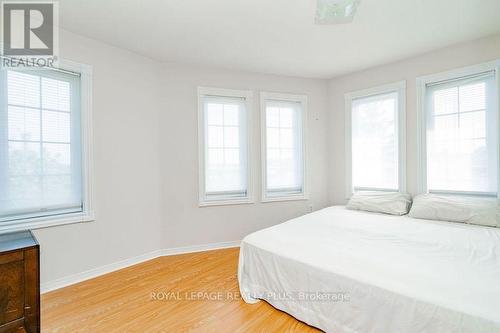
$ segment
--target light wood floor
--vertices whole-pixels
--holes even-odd
[[[237,282],[238,248],[190,254],[162,257],[90,280],[42,295],[41,303],[42,321],[42,332],[215,332],[320,332],[315,329],[272,307],[265,302],[249,305],[239,298],[239,290]],[[217,300],[208,300],[209,297]]]

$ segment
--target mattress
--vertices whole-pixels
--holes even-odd
[[[264,300],[302,321],[328,332],[475,332],[500,332],[500,229],[456,223],[413,219],[406,216],[394,216],[348,210],[342,206],[333,206],[248,235],[242,241],[239,260],[238,279],[242,297],[248,304]]]

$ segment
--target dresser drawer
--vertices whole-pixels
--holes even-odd
[[[18,333],[22,332],[31,333],[40,333],[40,300],[39,277],[39,244],[29,231],[0,235],[0,333]]]
[[[10,262],[21,261],[24,259],[24,255],[22,251],[18,251],[20,252],[16,252],[4,254],[0,254],[0,265],[10,263]]]
[[[0,326],[20,318],[24,317],[24,306],[25,302],[24,287],[24,278],[25,274],[24,269],[24,262],[19,260],[1,264],[0,265]],[[5,259],[0,256],[0,260]]]

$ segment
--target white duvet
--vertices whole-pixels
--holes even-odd
[[[261,299],[305,322],[329,332],[379,332],[383,333],[402,332],[500,332],[500,229],[454,223],[423,220],[347,210],[342,206],[334,206],[251,234],[242,240],[238,276],[241,294],[246,302],[253,303]]]

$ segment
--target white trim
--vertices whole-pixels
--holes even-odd
[[[495,64],[495,68],[496,72],[495,74],[497,86],[497,93],[496,104],[498,111],[496,114],[496,120],[499,127],[500,125],[500,60],[497,60]],[[497,132],[498,135],[497,139],[499,144],[498,151],[497,165],[500,169],[500,128]],[[500,172],[497,176],[498,185],[497,186],[497,198],[500,198]]]
[[[79,213],[65,214],[58,216],[48,216],[4,222],[0,223],[0,233],[11,232],[30,229],[36,229],[76,223],[90,222],[95,220],[94,193],[94,182],[93,125],[92,121],[93,117],[92,96],[92,79],[93,71],[92,66],[78,63],[68,60],[60,59],[58,68],[76,73],[80,73],[80,96],[81,102],[80,106],[81,122],[81,132],[82,138],[81,142],[82,160],[82,172],[83,212]]]
[[[352,103],[354,99],[362,98],[394,92],[398,93],[398,110],[397,114],[398,126],[398,190],[405,193],[407,180],[406,179],[406,80],[397,82],[345,94],[345,171],[346,199],[350,198],[353,192],[352,179],[352,127],[351,123]]]
[[[425,109],[426,97],[426,86],[431,83],[469,76],[480,73],[490,71],[495,71],[497,88],[498,89],[497,98],[497,124],[500,124],[498,119],[500,112],[500,104],[498,98],[500,98],[500,60],[496,60],[480,64],[429,75],[419,77],[416,79],[417,97],[417,132],[418,172],[417,187],[418,193],[427,193],[427,171],[426,130],[427,122]],[[498,195],[500,198],[500,173],[498,176]],[[466,192],[460,192],[470,195],[481,195],[480,193]],[[500,159],[500,132],[498,142],[499,144],[498,153]],[[500,165],[500,161],[498,161],[498,165]]]
[[[264,203],[276,202],[291,201],[300,201],[304,200],[305,201],[309,200],[309,199],[308,195],[304,194],[292,194],[285,196],[265,197],[264,196],[261,198],[261,202]]]
[[[184,254],[198,252],[210,251],[214,250],[232,248],[239,247],[242,241],[229,241],[227,242],[222,242],[203,244],[173,248],[169,248],[161,250],[161,256],[166,256]]]
[[[351,122],[352,116],[352,101],[353,97],[349,94],[345,94],[344,98],[345,104],[344,130],[345,142],[344,150],[345,162],[345,198],[349,200],[352,195],[353,191],[352,178],[352,128]]]
[[[165,256],[184,254],[196,252],[199,252],[238,247],[240,246],[241,241],[233,241],[231,242],[224,242],[181,247],[157,250],[141,255],[126,259],[89,270],[79,273],[71,275],[41,284],[41,293],[45,293],[90,279],[122,269],[147,261],[160,257]]]
[[[260,109],[261,129],[260,133],[261,137],[261,202],[271,202],[286,201],[305,200],[309,200],[307,162],[307,122],[308,114],[307,110],[308,106],[308,99],[307,95],[291,94],[285,93],[265,92],[263,90],[260,94]],[[286,101],[300,103],[302,112],[302,156],[303,184],[301,193],[279,196],[267,196],[267,166],[266,131],[267,127],[266,120],[266,100]]]
[[[248,198],[238,198],[234,199],[228,199],[210,200],[200,201],[199,203],[199,207],[219,206],[232,205],[251,204],[255,202],[252,199]]]
[[[161,256],[161,250],[158,250],[138,256],[126,259],[99,267],[75,274],[74,274],[41,284],[41,293],[45,293],[84,281],[134,265],[156,258]]]
[[[33,218],[12,221],[0,222],[0,234],[5,233],[28,230],[32,230],[63,225],[78,223],[90,222],[95,220],[94,216],[89,213],[82,212],[78,213],[63,214],[58,216],[48,216]]]
[[[197,91],[198,107],[198,185],[198,199],[199,207],[204,207],[224,205],[246,204],[250,204],[254,202],[253,195],[252,148],[252,124],[253,102],[253,95],[252,91],[246,90],[237,90],[220,88],[206,87],[198,87]],[[245,100],[247,143],[247,196],[232,199],[228,198],[217,200],[207,200],[205,196],[205,140],[203,96],[237,97]]]
[[[398,156],[398,173],[399,191],[403,193],[407,191],[407,160],[406,162],[407,154],[407,131],[406,108],[407,98],[406,85],[406,81],[400,81],[400,89],[398,92],[399,111],[398,116],[398,149],[399,147]]]
[[[457,78],[462,77],[473,75],[478,73],[490,71],[495,70],[500,67],[500,59],[498,60],[492,61],[462,68],[455,69],[448,71],[427,75],[418,77],[416,82],[423,82],[426,84]]]
[[[426,84],[424,78],[417,78],[416,82],[417,92],[417,154],[418,152],[417,160],[417,164],[418,168],[417,173],[417,189],[418,193],[426,193],[427,191],[426,186],[427,172],[426,163],[427,165],[426,140],[426,123],[427,121],[424,110],[425,102],[425,88]]]
[[[93,70],[90,65],[78,64],[66,62],[67,69],[78,70],[81,74],[81,94],[82,98],[81,103],[82,125],[82,149],[83,169],[84,211],[86,213],[87,221],[91,221],[95,220],[95,214],[94,195],[95,191],[94,184],[94,146],[93,123]]]
[[[253,92],[249,90],[241,90],[231,89],[212,87],[207,87],[199,86],[198,89],[198,95],[206,96],[229,97],[235,97],[239,98],[252,99],[253,97]]]

